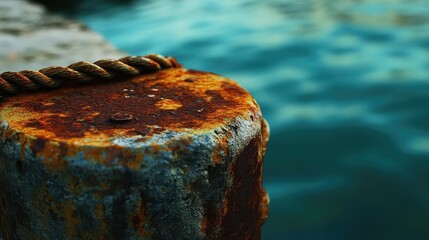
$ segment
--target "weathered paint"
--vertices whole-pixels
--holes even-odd
[[[269,135],[268,126],[262,117],[259,107],[250,94],[233,81],[215,74],[185,69],[168,69],[156,73],[135,77],[130,80],[93,85],[75,84],[49,92],[31,93],[5,99],[0,106],[0,221],[5,239],[157,239],[260,239],[260,226],[268,212],[264,192],[262,188],[262,161]]]

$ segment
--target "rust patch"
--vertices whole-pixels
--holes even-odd
[[[57,141],[74,142],[85,139],[87,144],[93,140],[97,142],[110,137],[144,135],[150,136],[155,133],[153,129],[170,130],[179,132],[185,129],[193,129],[197,131],[212,130],[239,116],[248,118],[248,112],[260,111],[258,107],[249,93],[233,81],[214,74],[192,70],[180,69],[168,69],[155,73],[136,77],[129,81],[120,81],[97,85],[88,85],[76,84],[52,91],[19,95],[5,100],[0,107],[0,121],[6,121],[12,129],[37,137],[42,137]],[[128,121],[117,124],[110,121],[111,115],[118,112],[125,112],[134,117],[132,121]]]
[[[227,132],[225,135],[218,140],[218,146],[215,150],[213,158],[213,162],[216,164],[221,164],[222,162],[229,153],[229,150],[228,141],[231,137],[232,136],[232,132]]]
[[[164,99],[154,103],[156,104],[154,105],[160,109],[165,110],[176,110],[183,106],[179,101],[170,99]]]
[[[201,229],[207,239],[235,239],[256,240],[260,240],[260,232],[261,220],[265,213],[262,184],[262,157],[261,153],[262,149],[262,133],[258,133],[237,157],[234,163],[229,166],[229,170],[232,182],[226,194],[223,206],[216,208],[215,205],[209,202],[205,207],[203,218],[201,222]]]
[[[260,223],[262,183],[262,162],[260,159],[261,136],[259,135],[253,139],[237,158],[231,169],[233,178],[233,183],[226,197],[226,202],[224,208],[224,213],[222,225],[223,236],[229,239],[244,239],[249,240],[260,239]]]
[[[263,188],[261,194],[261,214],[260,221],[261,219],[261,224],[263,224],[267,221],[269,214],[269,205],[270,201],[269,196],[267,191]]]
[[[168,69],[156,73],[135,77],[129,81],[105,83],[97,86],[77,84],[52,91],[27,94],[7,99],[0,105],[0,122],[6,122],[8,126],[1,126],[0,132],[3,139],[10,138],[26,147],[21,149],[21,155],[26,154],[29,146],[36,157],[41,157],[44,165],[49,171],[62,174],[68,170],[67,156],[78,156],[90,162],[97,162],[107,166],[120,165],[135,169],[144,167],[144,157],[171,150],[174,159],[180,160],[184,149],[191,143],[193,134],[203,134],[214,131],[217,135],[216,149],[213,153],[213,163],[217,166],[223,166],[229,170],[232,182],[225,197],[224,206],[215,205],[222,200],[204,205],[205,210],[200,229],[208,236],[222,236],[226,239],[259,239],[261,216],[264,212],[261,202],[262,160],[263,150],[262,138],[268,139],[268,128],[264,125],[262,129],[242,152],[233,163],[229,163],[231,154],[228,143],[237,128],[222,130],[238,117],[252,120],[256,125],[262,122],[259,108],[250,94],[232,81],[217,75],[199,71],[180,69]],[[34,206],[41,210],[43,228],[49,225],[49,216],[55,214],[71,224],[65,230],[69,236],[83,236],[88,233],[75,231],[77,225],[84,223],[84,218],[75,212],[80,208],[75,202],[63,202],[56,200],[48,192],[43,182],[41,188],[31,201]],[[190,134],[174,140],[160,143],[153,141],[150,146],[141,151],[113,144],[112,139],[119,137],[139,137],[138,141],[147,141],[154,135],[164,131],[185,132]],[[152,233],[147,231],[146,225],[149,220],[146,202],[142,198],[126,217],[139,236],[150,237]],[[64,180],[70,193],[78,196],[95,183],[90,179],[77,178],[64,174]],[[98,199],[114,192],[121,187],[108,183],[100,183],[99,189],[95,193]],[[93,210],[93,214],[101,223],[109,211],[102,205],[97,205]],[[115,204],[117,213],[123,213],[125,199],[120,198]],[[114,119],[120,119],[120,124],[111,120],[113,114],[122,113]],[[109,231],[107,225],[99,225],[100,232]],[[191,183],[186,191],[194,191]],[[183,172],[190,172],[189,167],[184,167]],[[24,169],[26,164],[22,164],[19,169]],[[0,204],[0,210],[5,207]],[[92,238],[88,234],[86,239]]]
[[[145,225],[150,222],[147,213],[146,203],[142,197],[138,202],[135,208],[132,213],[131,213],[128,221],[131,223],[134,229],[139,237],[151,237],[152,233],[149,231],[145,229]]]
[[[270,129],[268,123],[264,118],[262,122],[262,128],[261,126],[262,132],[262,139],[263,145],[262,150],[262,154],[265,155],[268,145],[268,143],[270,135]]]
[[[53,170],[54,169],[66,169],[67,165],[67,161],[63,158],[68,153],[69,148],[65,142],[51,142],[44,138],[37,138],[32,141],[29,139],[23,139],[22,142],[29,142],[30,149],[32,150],[34,154],[40,157],[43,157],[43,162],[47,169]],[[25,160],[25,155],[21,157]],[[26,146],[23,144],[23,148]]]

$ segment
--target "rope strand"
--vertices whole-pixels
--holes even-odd
[[[44,68],[38,71],[28,70],[17,72],[5,72],[0,74],[0,99],[5,96],[16,94],[22,91],[32,91],[44,88],[57,88],[65,81],[73,81],[85,83],[89,82],[95,79],[109,80],[120,74],[131,76],[136,76],[142,74],[152,73],[163,69],[172,68],[180,68],[183,66],[172,57],[166,57],[156,54],[151,54],[144,56],[130,56],[122,58],[118,60],[108,59],[104,59],[91,63],[83,61],[71,64],[67,67],[61,67],[57,66]]]

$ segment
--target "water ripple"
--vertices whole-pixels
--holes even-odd
[[[263,239],[428,239],[429,193],[425,190],[429,181],[429,141],[428,137],[429,125],[429,81],[429,5],[426,0],[346,0],[342,1],[318,0],[301,1],[283,0],[198,1],[194,0],[174,1],[111,1],[92,0],[80,2],[72,12],[63,13],[80,19],[125,51],[135,55],[157,52],[177,57],[186,66],[222,74],[236,80],[254,95],[271,125],[272,135],[265,163],[265,183],[273,198],[270,218],[263,228]]]

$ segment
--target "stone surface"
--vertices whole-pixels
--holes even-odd
[[[75,62],[83,60],[88,61],[95,61],[102,58],[117,58],[125,55],[104,40],[100,35],[89,30],[81,24],[74,21],[67,20],[61,17],[48,12],[41,6],[22,0],[0,0],[0,72],[9,71],[18,71],[26,69],[37,70],[41,68],[55,65],[60,66],[65,66]]]
[[[262,199],[262,163],[268,137],[268,129],[262,117],[259,107],[250,94],[233,81],[214,74],[178,68],[163,70],[159,72],[136,77],[128,81],[101,84],[97,87],[85,85],[68,86],[51,91],[19,95],[5,99],[0,108],[0,222],[4,225],[6,239],[29,239],[35,235],[47,239],[259,239],[261,222],[266,214]],[[116,122],[109,119],[118,112],[134,116],[131,120]]]

